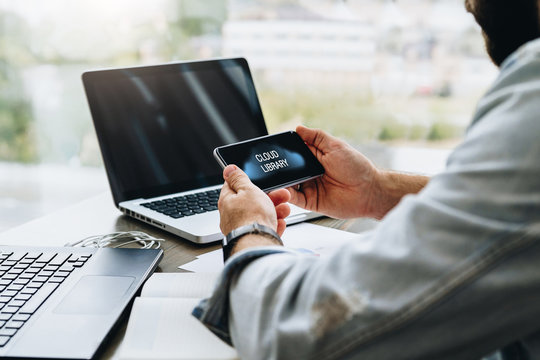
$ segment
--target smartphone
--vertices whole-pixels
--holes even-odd
[[[289,187],[324,175],[324,168],[316,158],[298,134],[294,130],[281,133],[260,137],[220,147],[214,149],[214,156],[223,168],[230,164],[235,164],[245,172],[253,183],[266,192],[281,188]]]

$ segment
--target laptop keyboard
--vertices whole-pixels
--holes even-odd
[[[4,252],[0,251],[0,348],[5,346],[47,299],[74,270],[83,266],[92,254],[50,253],[44,252]]]
[[[145,207],[176,219],[184,217],[216,210],[218,209],[217,204],[220,193],[220,189],[215,189],[204,192],[176,197],[144,203],[140,204]]]

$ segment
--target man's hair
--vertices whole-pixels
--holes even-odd
[[[466,0],[466,6],[468,11],[472,13],[483,31],[488,53],[496,65],[500,66],[504,60],[521,46],[529,41],[540,37],[540,20],[539,15],[538,0]]]

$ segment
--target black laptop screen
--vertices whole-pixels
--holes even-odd
[[[206,61],[87,72],[83,74],[83,81],[115,203],[143,197],[153,197],[222,183],[221,169],[212,156],[213,149],[218,146],[268,134],[253,82],[245,59],[226,59]]]

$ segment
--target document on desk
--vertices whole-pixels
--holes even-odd
[[[140,297],[136,298],[132,309],[124,339],[119,354],[120,360],[165,359],[237,359],[236,351],[218,338],[199,322],[191,313],[196,304],[203,298],[210,296],[218,276],[218,273],[156,273],[145,283]]]
[[[321,257],[329,256],[342,245],[347,243],[354,239],[360,238],[358,234],[310,223],[301,223],[287,227],[282,237],[285,246],[289,248],[303,250],[308,250]],[[180,269],[196,272],[218,272],[222,270],[224,266],[223,261],[223,254],[221,248],[220,249],[198,256],[197,259],[189,263],[179,266]]]

